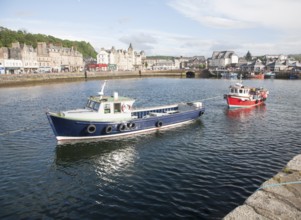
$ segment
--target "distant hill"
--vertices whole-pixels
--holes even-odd
[[[0,26],[0,47],[11,47],[11,44],[18,41],[22,44],[32,45],[35,49],[37,47],[37,43],[40,42],[53,43],[54,45],[58,45],[64,47],[71,48],[72,46],[82,53],[84,58],[88,58],[91,57],[96,58],[97,53],[94,48],[93,48],[89,42],[81,41],[73,41],[60,39],[52,36],[51,35],[35,34],[28,33],[26,30],[22,30],[14,31]]]
[[[292,57],[296,60],[301,61],[301,54],[290,54],[289,57]]]

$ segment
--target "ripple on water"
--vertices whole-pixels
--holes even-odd
[[[93,81],[55,84],[22,88],[0,88],[1,123],[0,134],[20,129],[22,131],[0,136],[0,167],[1,173],[0,192],[0,217],[9,219],[20,218],[66,218],[79,219],[114,218],[123,219],[176,218],[219,219],[240,204],[266,180],[276,174],[292,157],[300,152],[299,134],[300,130],[299,110],[301,106],[299,100],[300,87],[296,82],[282,80],[246,81],[246,83],[271,88],[271,95],[266,105],[250,109],[230,110],[226,108],[222,95],[226,92],[231,82],[223,80],[201,79],[141,78],[143,79],[109,80],[107,93],[111,94],[115,89],[119,94],[137,98],[137,106],[167,104],[166,99],[170,103],[199,100],[220,95],[220,99],[203,101],[207,111],[199,121],[169,130],[140,135],[120,140],[81,142],[57,145],[44,112],[47,108],[53,111],[77,108],[86,101],[86,97],[99,90],[99,81]]]

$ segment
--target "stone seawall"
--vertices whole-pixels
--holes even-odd
[[[55,81],[61,81],[84,80],[86,79],[84,72],[76,72],[74,73],[68,72],[66,73],[50,73],[28,74],[0,74],[0,86],[23,85],[27,84],[44,82]],[[137,72],[128,71],[120,72],[87,72],[87,79],[93,79],[102,78],[107,79],[111,78],[134,77],[144,77],[161,76],[165,76],[178,77],[185,76],[185,73],[178,71],[171,71],[151,72],[153,71],[142,72],[136,71]]]
[[[224,220],[259,219],[257,220],[266,219],[284,219],[291,220],[296,219],[301,219],[301,154],[296,156],[290,161],[284,169],[272,178],[262,184],[260,188],[251,195],[244,203],[244,204],[238,207],[224,217]]]

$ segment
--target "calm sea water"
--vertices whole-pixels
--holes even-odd
[[[203,101],[207,111],[199,121],[166,131],[161,131],[117,140],[62,144],[57,142],[45,116],[47,110],[55,111],[79,108],[85,104],[88,96],[96,94],[100,88],[100,81],[61,83],[28,87],[0,88],[0,219],[60,219],[64,218],[79,219],[178,219],[182,218],[201,219],[220,219],[237,206],[242,204],[246,198],[256,190],[262,182],[276,174],[295,155],[301,153],[300,129],[301,89],[301,81],[277,80],[248,80],[245,84],[264,87],[270,89],[270,96],[264,106],[242,110],[228,110],[223,95],[233,81],[207,79],[153,78],[109,80],[105,91],[107,95],[117,91],[121,95],[136,98],[136,106],[149,106],[207,99]]]

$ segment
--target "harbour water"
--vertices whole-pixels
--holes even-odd
[[[149,106],[202,100],[206,108],[205,114],[196,122],[168,130],[139,135],[122,139],[76,143],[57,143],[44,112],[48,110],[55,111],[72,109],[83,107],[88,96],[97,94],[101,85],[100,81],[85,81],[21,87],[0,88],[0,177],[0,219],[19,219],[23,218],[38,219],[44,218],[99,219],[177,219],[181,218],[202,219],[220,219],[240,204],[260,186],[262,182],[276,174],[291,159],[301,151],[300,132],[301,87],[299,81],[287,80],[246,80],[244,84],[264,87],[270,90],[270,95],[265,105],[249,109],[228,110],[222,95],[228,91],[228,86],[236,81],[208,79],[152,78],[108,80],[105,92],[110,95],[117,90],[121,96],[136,97],[136,106]]]

